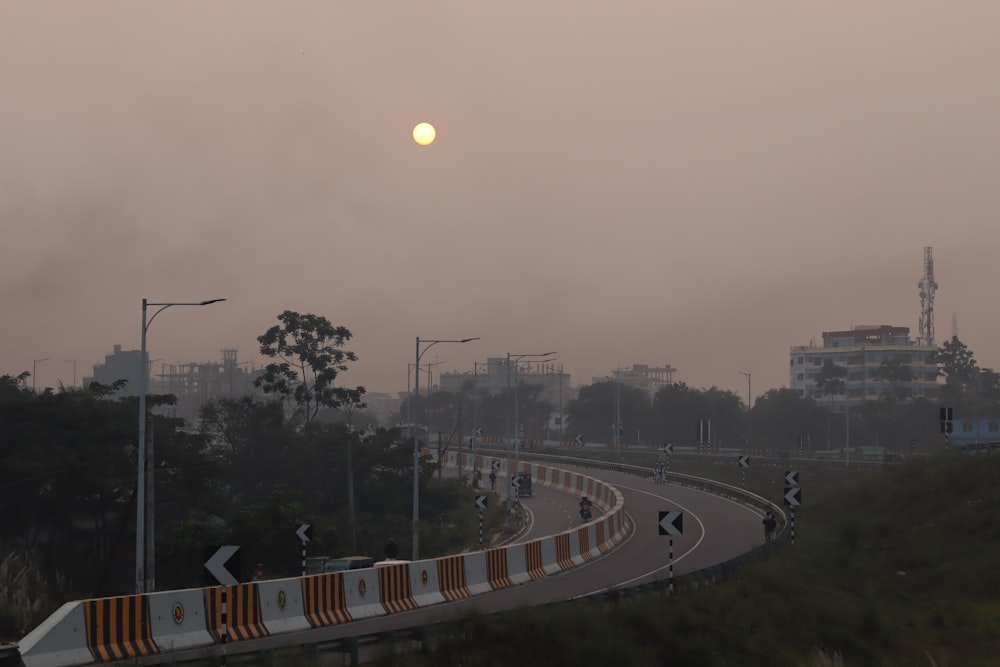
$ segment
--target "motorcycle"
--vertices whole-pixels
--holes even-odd
[[[580,515],[582,521],[589,521],[592,517],[591,509],[590,505],[584,505],[580,507]]]

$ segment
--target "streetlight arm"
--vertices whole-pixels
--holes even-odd
[[[173,306],[203,306],[225,301],[224,298],[209,299],[198,302],[149,302],[143,297],[142,302],[142,317],[139,386],[139,430],[137,444],[136,535],[136,594],[151,593],[155,588],[155,534],[154,511],[155,507],[154,490],[155,465],[149,465],[152,455],[152,445],[146,440],[146,398],[149,370],[146,345],[148,330],[156,316],[164,310]],[[150,305],[159,308],[147,319],[147,310]],[[145,505],[149,501],[148,513]]]
[[[147,331],[153,320],[159,313],[168,308],[174,306],[203,306],[225,301],[225,298],[217,298],[195,302],[176,302],[156,303],[143,301],[143,309],[145,313],[147,306],[161,306],[146,321],[144,325],[144,332]]]
[[[438,343],[465,343],[481,339],[478,337],[471,337],[473,338],[455,339],[431,339],[419,340],[418,342],[417,365],[425,352]],[[419,350],[419,345],[422,343],[427,343],[423,350]]]

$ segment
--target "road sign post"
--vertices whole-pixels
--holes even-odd
[[[660,511],[658,520],[659,534],[669,536],[668,551],[668,595],[672,594],[674,589],[673,568],[673,537],[683,534],[683,512],[677,511]]]
[[[482,495],[480,496],[476,496],[475,501],[475,505],[479,511],[479,543],[481,549],[484,545],[484,512],[487,506],[488,501],[487,496]]]
[[[312,528],[311,524],[301,524],[296,531],[296,535],[299,539],[301,543],[301,568],[302,576],[307,575],[307,550],[306,545],[311,540]]]
[[[211,585],[239,585],[240,562],[239,557],[240,546],[232,545],[209,547],[205,549],[205,557],[204,568],[206,572],[206,584]]]
[[[795,541],[795,508],[801,504],[801,489],[797,486],[786,486],[784,489],[784,502],[790,509],[790,534],[791,544],[794,545]],[[786,484],[790,480],[798,481],[798,471],[790,471],[785,474]]]
[[[750,457],[746,455],[740,455],[738,461],[738,463],[741,469],[741,484],[745,486],[746,482],[746,470],[750,464]]]

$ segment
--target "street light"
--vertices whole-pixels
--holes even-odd
[[[748,386],[747,402],[748,412],[752,407],[751,379],[751,373],[747,372],[739,371],[738,372],[743,375],[747,378]]]
[[[508,439],[507,454],[507,471],[511,479],[507,485],[507,504],[508,522],[512,511],[511,500],[511,491],[513,483],[513,477],[517,472],[519,465],[519,448],[520,438],[512,432],[517,430],[518,415],[517,382],[515,378],[513,401],[513,417],[512,424],[508,432],[509,436],[514,438],[515,446],[515,453],[514,468],[511,467],[510,446]],[[556,354],[555,350],[545,353],[512,355],[509,351],[506,358],[507,376],[507,391],[509,396],[511,387],[511,364],[513,360],[515,367],[519,360],[529,357],[542,358]]]
[[[617,456],[621,458],[621,437],[622,433],[621,422],[621,407],[620,403],[621,393],[621,367],[617,367],[615,371],[616,397],[614,435],[614,443]]]
[[[51,357],[47,357],[41,359],[33,360],[32,383],[32,390],[34,394],[36,387],[36,380],[37,368],[38,364],[51,359]]]
[[[419,429],[418,425],[419,419],[418,405],[419,395],[420,360],[423,353],[438,343],[465,343],[481,339],[477,337],[458,339],[436,339],[422,340],[418,335],[416,338],[414,367],[417,371],[414,376],[413,411],[413,422],[411,426],[413,430],[413,506],[412,529],[412,561],[419,561]],[[426,347],[421,351],[421,343],[425,343]]]
[[[411,392],[411,378],[414,367],[414,363],[407,363],[407,396],[410,396]],[[431,376],[432,372],[429,366],[432,364],[423,364],[423,367],[417,371],[428,374],[428,385],[431,385]],[[413,400],[409,400],[407,403],[408,414],[407,412],[407,425],[412,424],[412,419],[413,409],[411,404]],[[430,392],[428,390],[428,397],[430,396]]]
[[[428,399],[430,399],[433,388],[433,367],[439,365],[447,363],[446,359],[441,361],[429,362],[423,365],[427,368],[428,378]]]
[[[172,306],[203,306],[227,300],[222,298],[212,299],[196,302],[172,302],[152,303],[143,298],[139,382],[139,419],[136,512],[136,593],[141,594],[155,590],[154,474],[156,465],[147,466],[147,462],[153,459],[153,449],[146,441],[146,397],[148,377],[148,369],[146,345],[147,332],[152,322],[159,313]],[[147,319],[147,310],[149,306],[160,307]],[[147,519],[149,544],[147,549]],[[148,478],[148,498],[147,495],[147,476]]]

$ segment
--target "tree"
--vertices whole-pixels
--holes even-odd
[[[833,410],[833,396],[844,393],[846,385],[844,378],[846,377],[847,373],[846,369],[837,365],[830,359],[826,359],[822,368],[817,376],[817,382],[823,395],[830,397],[830,414]],[[830,416],[828,412],[827,425],[827,447],[829,450],[830,444]]]
[[[621,426],[624,432],[619,442],[624,443],[635,438],[636,433],[646,434],[649,439],[655,437],[649,424],[651,404],[649,396],[644,390],[610,380],[606,380],[581,388],[576,399],[569,402],[567,408],[568,418],[572,426],[572,432],[581,434],[587,442],[614,442],[614,431],[617,413],[620,417]]]
[[[26,371],[16,376],[6,375],[0,375],[0,398],[15,397],[20,394],[28,391],[25,383],[26,379],[31,374]]]
[[[938,365],[938,374],[945,378],[946,387],[961,393],[970,387],[974,381],[977,365],[971,350],[954,335],[951,340],[944,343],[937,351],[935,360]]]
[[[826,359],[817,377],[817,382],[823,395],[831,397],[831,402],[834,395],[844,393],[846,384],[845,379],[847,373],[846,369],[841,366],[837,365],[830,359]]]
[[[286,431],[280,401],[259,401],[248,395],[237,399],[222,399],[204,404],[200,411],[199,432],[211,442],[216,456],[227,472],[227,497],[241,503],[258,502],[292,471],[289,466],[290,433]]]
[[[913,378],[913,373],[910,365],[902,362],[898,359],[894,358],[890,360],[882,362],[878,368],[874,371],[874,378],[879,381],[885,382],[889,384],[889,388],[887,392],[883,393],[883,397],[893,400],[904,398],[906,393],[900,385],[912,382]]]
[[[814,436],[818,436],[824,426],[824,416],[829,413],[811,398],[801,397],[796,390],[783,388],[770,390],[756,400],[752,411],[753,419],[749,427],[751,441],[755,443],[763,443],[762,446],[792,451],[809,448]]]
[[[972,413],[980,413],[986,410],[995,410],[1000,400],[1000,376],[990,368],[979,368],[972,352],[956,336],[941,346],[936,354],[939,375],[945,377],[945,384],[941,392],[942,402],[960,410]]]
[[[347,362],[357,361],[354,352],[342,349],[353,334],[345,327],[332,325],[325,317],[286,310],[277,319],[282,323],[272,327],[258,339],[261,355],[280,360],[266,366],[262,375],[253,382],[267,393],[276,393],[283,401],[291,403],[295,406],[287,421],[308,424],[314,420],[322,407],[337,408],[351,400],[351,392],[364,394],[364,388],[359,386],[353,390],[333,385],[340,372],[348,370]]]

